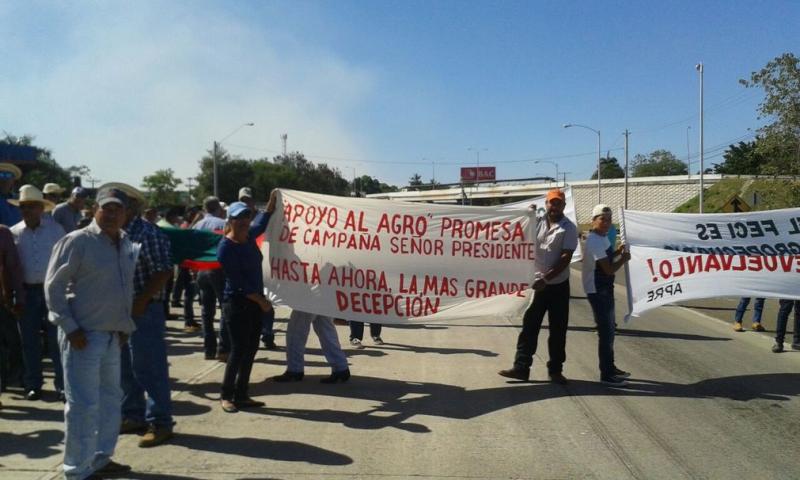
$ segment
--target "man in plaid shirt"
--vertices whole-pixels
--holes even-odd
[[[173,267],[170,254],[170,240],[158,227],[142,218],[141,213],[145,204],[144,196],[135,188],[123,185],[131,200],[125,229],[131,242],[140,247],[134,275],[134,296],[132,315],[136,328],[127,345],[122,348],[121,381],[124,393],[122,405],[122,423],[120,433],[135,433],[147,430],[139,443],[139,447],[152,447],[163,443],[172,437],[173,420],[165,335],[166,321],[164,306],[166,299],[165,286]]]

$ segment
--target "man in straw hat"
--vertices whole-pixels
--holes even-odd
[[[65,189],[59,185],[55,183],[46,183],[42,190],[45,199],[50,201],[54,204],[58,204],[60,202]]]
[[[65,442],[63,469],[66,479],[84,479],[93,475],[102,476],[118,475],[130,471],[130,467],[111,460],[118,439],[121,419],[120,348],[135,327],[131,314],[134,288],[133,281],[137,250],[123,230],[128,197],[120,189],[111,188],[97,192],[98,209],[91,224],[68,234],[55,245],[47,271],[45,291],[51,321],[59,327],[59,341],[64,372],[64,384],[67,403],[65,410]]]
[[[565,203],[565,195],[560,189],[551,189],[546,196],[546,214],[537,223],[533,288],[534,298],[523,319],[523,329],[519,335],[513,368],[497,372],[503,377],[527,381],[537,348],[538,335],[546,312],[548,316],[549,328],[548,348],[549,352],[548,371],[550,382],[566,385],[567,381],[562,372],[566,357],[565,346],[568,322],[570,293],[569,282],[569,266],[578,241],[576,225],[564,215]]]
[[[15,165],[8,163],[0,163],[0,224],[8,226],[12,226],[21,221],[22,217],[18,207],[8,202],[13,198],[13,190],[15,182],[21,178],[22,174],[21,170]]]
[[[44,198],[43,193],[34,185],[24,185],[20,190],[19,200],[9,200],[13,204],[18,205],[24,220],[11,227],[22,265],[26,308],[20,320],[20,328],[23,351],[24,370],[23,382],[26,392],[25,397],[30,401],[40,400],[43,383],[41,356],[41,330],[45,331],[48,344],[48,350],[55,372],[55,389],[60,400],[64,401],[62,370],[57,339],[57,327],[48,321],[48,313],[43,286],[53,246],[66,234],[58,223],[43,220],[44,213],[53,209],[54,204]]]
[[[122,347],[121,375],[124,394],[121,408],[122,418],[120,433],[132,433],[147,430],[138,443],[141,448],[151,447],[164,443],[172,437],[173,419],[165,335],[166,331],[166,317],[163,303],[166,299],[164,288],[173,268],[168,237],[160,228],[142,218],[141,214],[146,203],[144,195],[133,187],[122,183],[106,184],[125,191],[130,200],[124,228],[133,244],[138,245],[140,250],[136,264],[134,278],[134,293],[132,316],[137,328],[131,336],[129,344]]]

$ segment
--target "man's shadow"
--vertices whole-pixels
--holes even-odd
[[[428,426],[408,421],[416,417],[432,416],[462,420],[467,420],[515,406],[554,398],[570,396],[607,396],[697,398],[724,398],[739,401],[762,399],[777,401],[787,401],[800,394],[800,374],[764,374],[715,378],[687,384],[632,379],[628,388],[610,388],[593,381],[573,380],[565,387],[543,382],[509,382],[502,386],[484,389],[470,390],[457,386],[434,383],[419,383],[368,377],[352,377],[350,383],[323,388],[312,380],[287,384],[264,383],[256,385],[251,390],[252,395],[316,394],[371,401],[376,407],[359,412],[325,409],[266,408],[255,412],[317,422],[338,423],[350,428],[363,429],[378,429],[392,427],[415,433],[430,433]]]

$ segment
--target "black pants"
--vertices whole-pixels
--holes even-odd
[[[566,358],[565,345],[568,324],[570,289],[568,280],[559,284],[548,285],[543,289],[535,292],[533,302],[524,315],[523,322],[523,328],[518,338],[516,355],[514,364],[515,368],[528,369],[532,366],[534,355],[537,349],[538,337],[545,313],[548,313],[549,333],[548,341],[549,359],[547,365],[549,373],[561,373]]]
[[[16,317],[4,306],[0,305],[0,392],[9,386],[22,385],[23,368],[22,347],[20,334]]]
[[[217,353],[217,338],[214,327],[214,318],[216,313],[217,305],[222,303],[222,299],[225,279],[223,271],[219,269],[202,271],[197,274],[197,285],[200,291],[201,312],[204,340],[204,350],[206,355],[212,356]],[[219,352],[224,353],[230,352],[230,345],[229,334],[225,325],[225,311],[223,310],[220,317],[219,342],[220,343]]]
[[[350,328],[350,339],[356,338],[363,341],[364,326],[364,322],[351,321],[349,322]],[[370,334],[372,338],[380,337],[382,329],[382,325],[380,324],[370,323]]]
[[[259,336],[261,328],[262,311],[256,303],[238,295],[227,301],[223,305],[223,309],[226,313],[226,318],[231,344],[224,375],[221,398],[225,400],[237,401],[246,399],[248,395],[249,380],[255,355],[258,349]]]

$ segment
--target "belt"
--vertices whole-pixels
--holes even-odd
[[[42,283],[33,283],[35,284],[27,283],[23,283],[23,287],[26,289],[43,289],[44,284]]]

